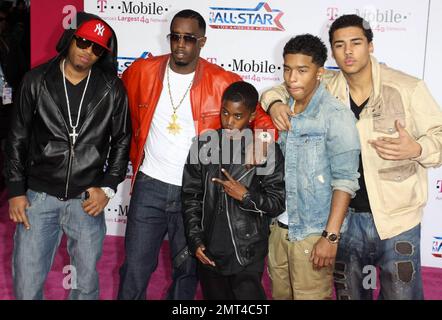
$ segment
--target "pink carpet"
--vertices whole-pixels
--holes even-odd
[[[118,270],[124,258],[124,238],[111,236],[107,236],[104,243],[103,254],[98,266],[100,277],[100,299],[105,300],[115,299],[117,294],[119,277]],[[0,300],[9,300],[14,298],[12,289],[11,268],[12,241],[14,229],[14,225],[9,219],[7,212],[7,206],[0,207]],[[64,238],[61,244],[46,283],[45,290],[45,298],[49,300],[54,300],[65,299],[68,295],[68,291],[63,288],[63,280],[66,275],[62,271],[64,266],[69,265],[69,259],[66,249],[66,242]],[[165,241],[161,250],[158,267],[152,278],[148,288],[148,299],[162,299],[166,294],[167,289],[170,283],[171,271],[168,242]],[[424,267],[423,270],[424,293],[427,300],[442,300],[442,269]],[[263,281],[267,295],[271,298],[270,289],[270,281],[266,272]],[[198,288],[197,299],[202,299],[201,291]]]

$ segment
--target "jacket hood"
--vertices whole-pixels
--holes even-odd
[[[110,71],[115,74],[117,73],[118,64],[117,61],[117,39],[114,30],[102,19],[96,15],[84,12],[78,12],[76,17],[77,27],[74,29],[70,28],[65,30],[58,42],[56,46],[56,49],[59,55],[57,56],[66,55],[67,51],[75,33],[78,27],[80,26],[85,22],[94,19],[98,19],[104,22],[111,29],[112,33],[108,46],[110,51],[105,50],[105,52],[96,63],[96,65],[101,67],[102,70]]]

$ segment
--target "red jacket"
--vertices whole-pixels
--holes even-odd
[[[144,157],[144,147],[149,131],[152,119],[163,88],[163,81],[166,68],[170,56],[169,54],[146,59],[137,59],[123,74],[122,79],[127,91],[133,130],[130,152],[130,159],[132,163],[135,177]],[[198,134],[208,129],[217,129],[221,128],[220,116],[221,100],[224,90],[233,82],[240,81],[241,77],[203,59],[199,58],[192,87],[190,91],[190,98],[195,128]],[[276,130],[271,119],[258,104],[256,117],[252,126],[262,129],[272,129]]]

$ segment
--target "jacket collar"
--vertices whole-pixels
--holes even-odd
[[[369,98],[368,106],[373,106],[379,104],[381,97],[381,67],[379,63],[376,58],[372,55],[370,55],[372,74],[373,90]],[[339,71],[332,80],[328,84],[330,88],[330,92],[335,92],[338,100],[345,102],[348,106],[350,105],[349,98],[349,89],[346,78],[344,76],[343,72]]]
[[[305,109],[300,115],[310,118],[317,118],[320,109],[319,106],[325,91],[325,86],[321,83],[320,83],[310,101]],[[293,105],[294,100],[291,96],[290,101],[290,105]]]

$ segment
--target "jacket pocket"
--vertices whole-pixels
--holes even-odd
[[[67,142],[61,141],[48,141],[46,145],[42,148],[38,145],[31,153],[33,156],[30,162],[30,175],[37,176],[41,179],[46,180],[51,180],[55,177],[62,178],[65,174],[65,167],[66,167],[69,155],[69,146]]]
[[[310,169],[308,171],[317,169],[318,164],[319,160],[324,156],[325,149],[324,144],[324,140],[325,138],[323,134],[305,134],[294,138],[294,144],[296,145],[296,149],[300,151],[297,156],[299,158],[298,163],[302,163],[305,167]],[[290,150],[286,150],[286,152],[290,152]]]
[[[394,167],[377,170],[380,179],[379,181],[381,197],[383,201],[383,208],[391,214],[399,213],[403,209],[410,206],[418,200],[417,198],[421,193],[421,189],[416,172],[417,171],[415,162],[412,162]]]
[[[234,222],[235,224],[236,234],[239,239],[248,240],[252,238],[258,234],[258,230],[257,223],[253,221],[250,221],[253,219],[242,219]]]
[[[103,174],[105,167],[105,162],[107,154],[107,150],[99,151],[95,145],[89,144],[78,144],[75,148],[75,153],[72,164],[71,179],[72,184],[78,186],[84,186],[89,184],[93,181],[95,181],[96,177]]]
[[[316,209],[318,204],[315,195],[317,192],[318,183],[316,182],[317,176],[321,175],[325,176],[327,173],[327,166],[325,144],[325,135],[320,133],[310,133],[293,138],[295,147],[291,147],[290,138],[287,142],[286,154],[293,153],[296,155],[286,158],[286,182],[288,179],[287,191],[298,193],[297,197],[299,202],[302,206],[301,210],[308,212]],[[292,187],[298,184],[298,189],[300,184],[302,184],[303,192],[299,192]],[[294,184],[293,181],[299,181]],[[321,185],[321,189],[325,186]],[[329,178],[324,179],[328,181]]]
[[[384,86],[382,96],[382,103],[377,107],[372,110],[373,121],[374,131],[379,132],[386,134],[392,134],[397,132],[395,125],[395,120],[400,120],[403,125],[406,126],[405,119],[405,113],[402,99],[399,92],[396,89]]]

